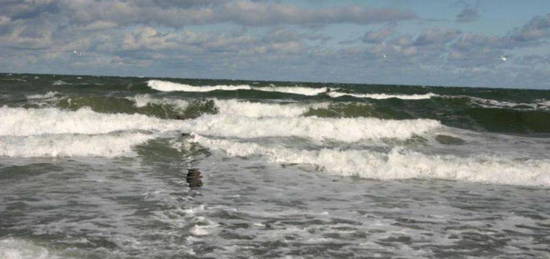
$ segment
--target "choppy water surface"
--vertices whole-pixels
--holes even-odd
[[[291,257],[298,258],[403,257],[467,257],[544,258],[550,256],[550,117],[550,91],[256,82],[30,75],[5,75],[0,80],[0,258],[180,258]],[[190,188],[185,178],[189,168],[199,168],[203,173],[203,187]]]

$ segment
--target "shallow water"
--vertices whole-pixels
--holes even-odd
[[[546,188],[482,184],[437,180],[411,180],[389,181],[333,176],[304,171],[294,166],[271,166],[245,159],[213,156],[194,164],[203,170],[205,185],[199,189],[191,190],[184,179],[186,166],[176,162],[158,165],[130,160],[69,160],[65,159],[20,165],[4,165],[1,169],[1,201],[0,250],[5,252],[11,248],[20,251],[31,245],[46,249],[41,253],[50,256],[83,258],[170,257],[279,257],[290,256],[310,258],[319,257],[343,258],[368,256],[375,257],[435,257],[464,256],[543,257],[549,255],[550,219],[550,191]]]

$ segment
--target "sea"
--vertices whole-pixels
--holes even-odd
[[[550,258],[550,90],[542,90],[354,84],[86,76],[0,73],[0,258],[462,258]]]

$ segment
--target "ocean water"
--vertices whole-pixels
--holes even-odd
[[[0,74],[0,258],[391,258],[550,258],[550,91],[534,90],[273,82],[12,74]],[[190,186],[186,174],[192,167],[202,171],[202,186]]]

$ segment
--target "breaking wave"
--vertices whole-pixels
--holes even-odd
[[[139,114],[104,114],[95,112],[88,108],[83,108],[76,111],[68,111],[55,108],[32,109],[1,107],[0,112],[0,120],[4,123],[0,124],[0,156],[21,157],[89,156],[95,156],[112,157],[131,154],[134,146],[156,137],[161,133],[179,128],[179,121],[164,120]]]
[[[333,118],[301,117],[281,118],[277,117],[257,118],[253,118],[241,116],[230,116],[211,115],[201,117],[188,123],[189,130],[198,134],[228,137],[250,138],[269,137],[297,137],[306,138],[318,141],[323,141],[332,140],[346,142],[353,142],[362,140],[373,139],[391,138],[404,140],[412,137],[416,135],[421,135],[438,128],[442,125],[434,120],[425,120],[421,119],[411,120],[387,120],[372,118]]]
[[[115,134],[98,135],[70,134],[39,135],[10,137],[0,136],[0,156],[17,157],[71,157],[90,156],[113,157],[132,154],[134,146],[154,138],[152,134],[134,133],[113,133]]]
[[[200,92],[225,91],[250,90],[269,92],[275,92],[299,95],[308,96],[314,96],[322,94],[325,94],[333,98],[348,96],[358,98],[383,99],[396,98],[406,100],[413,100],[428,99],[437,95],[432,93],[422,94],[413,94],[409,95],[401,94],[388,94],[378,93],[364,94],[340,92],[336,89],[325,87],[318,88],[293,86],[293,87],[276,86],[264,87],[253,87],[249,85],[226,85],[204,86],[194,86],[190,85],[158,80],[149,80],[147,83],[149,87],[155,90],[165,92],[179,91],[180,92]]]
[[[408,95],[396,94],[360,94],[354,93],[334,92],[329,92],[328,95],[334,98],[336,98],[344,96],[349,96],[359,98],[382,99],[386,99],[395,98],[405,100],[416,100],[429,99],[439,95],[433,94],[435,93],[419,94],[412,94]]]
[[[117,131],[138,130],[173,130],[178,128],[179,121],[164,120],[139,114],[105,114],[95,112],[88,108],[83,108],[76,111],[68,111],[55,108],[31,109],[2,107],[0,110],[0,120],[2,123],[0,126],[0,136],[27,136],[45,134],[103,134]]]
[[[166,81],[154,80],[149,80],[147,83],[149,87],[156,90],[166,92],[176,91],[185,92],[208,92],[220,90],[223,91],[250,90],[262,91],[269,92],[276,92],[302,95],[311,96],[317,95],[321,93],[327,92],[327,88],[317,88],[295,87],[252,87],[248,85],[227,85],[205,86],[193,86],[185,84],[175,83]]]
[[[230,101],[221,104],[221,114],[209,115],[202,115],[198,118],[185,120],[169,120],[138,114],[118,114],[99,113],[85,107],[74,111],[52,108],[16,108],[4,107],[0,108],[0,139],[0,156],[83,156],[87,155],[112,157],[129,153],[132,147],[164,133],[174,131],[194,133],[213,136],[245,138],[272,137],[299,137],[316,141],[332,140],[346,142],[351,142],[368,139],[379,139],[384,138],[405,139],[424,134],[441,126],[436,120],[386,120],[371,118],[325,118],[296,116],[305,109],[294,106],[278,109],[273,105],[247,103],[240,115],[233,105],[241,105]],[[268,108],[265,114],[257,113],[256,109],[264,106]]]
[[[195,136],[194,141],[214,150],[222,150],[226,155],[238,157],[260,156],[274,163],[307,165],[314,170],[345,176],[358,176],[363,178],[384,179],[432,178],[503,184],[538,185],[550,186],[550,160],[532,160],[522,161],[501,157],[487,155],[478,157],[470,157],[464,158],[451,155],[427,155],[397,147],[386,153],[363,150],[342,150],[327,148],[316,150],[303,150],[281,147],[269,147],[254,143],[243,143],[231,140],[207,138],[200,136]]]

